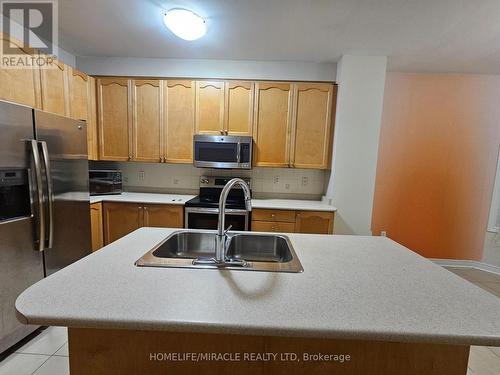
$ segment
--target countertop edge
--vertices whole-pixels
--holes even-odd
[[[146,322],[142,323],[105,320],[96,321],[79,319],[74,321],[70,319],[52,318],[51,317],[31,319],[18,311],[16,305],[16,315],[22,318],[24,324],[91,329],[120,329],[125,330],[177,332],[207,334],[227,334],[240,335],[306,338],[373,341],[410,343],[475,346],[500,346],[500,338],[485,336],[452,336],[441,334],[428,335],[415,333],[404,334],[389,332],[371,331],[331,331],[313,330],[297,328],[292,330],[269,327],[258,327],[217,325],[213,324],[209,325],[202,323],[198,324],[190,322],[186,323],[178,322],[169,324],[164,322]]]

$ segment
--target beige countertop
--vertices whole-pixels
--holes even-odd
[[[175,230],[159,228],[141,228],[41,281],[24,291],[15,302],[19,319],[29,324],[98,328],[111,328],[314,337],[500,346],[500,299],[385,237],[288,234],[304,269],[303,273],[271,273],[234,270],[156,268],[136,267],[134,262]]]
[[[156,204],[173,204],[184,205],[186,201],[195,197],[192,195],[169,194],[153,193],[143,193],[125,192],[119,195],[108,195],[94,196],[90,197],[90,202],[95,203],[104,201],[111,202],[145,203]],[[301,210],[320,211],[335,212],[337,208],[324,202],[312,200],[278,199],[252,199],[252,208],[292,210]]]
[[[110,195],[106,195],[90,196],[90,203],[96,203],[105,201],[108,202],[139,203],[160,204],[183,205],[185,204],[185,202],[195,197],[194,195],[169,194],[157,193],[144,193],[126,192],[121,193],[123,194]]]

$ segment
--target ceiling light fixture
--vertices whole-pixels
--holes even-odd
[[[200,38],[206,34],[207,28],[205,20],[200,16],[193,12],[186,9],[176,8],[167,11],[164,15],[164,23],[167,28],[178,37],[188,41],[192,41]]]

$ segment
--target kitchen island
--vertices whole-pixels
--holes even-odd
[[[26,324],[69,326],[70,374],[127,374],[200,373],[255,374],[282,373],[403,374],[466,374],[469,345],[500,346],[500,299],[434,264],[385,237],[342,236],[288,234],[304,269],[304,273],[274,273],[243,271],[135,267],[134,262],[172,233],[175,229],[141,228],[29,288],[16,300],[17,317]]]

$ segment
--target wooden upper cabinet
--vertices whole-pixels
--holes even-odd
[[[70,116],[69,81],[69,66],[57,60],[54,60],[54,67],[49,69],[40,69],[41,75],[42,110],[64,116]]]
[[[163,113],[162,102],[163,88],[160,80],[132,80],[132,91],[133,135],[133,159],[139,161],[159,162],[162,145],[162,119]]]
[[[291,152],[290,163],[292,167],[301,168],[306,168],[325,169],[329,167],[330,156],[331,152],[330,144],[331,140],[333,115],[332,114],[333,102],[335,98],[335,86],[332,84],[304,84],[293,84],[293,96],[294,100],[293,111],[293,121],[291,143]]]
[[[10,69],[0,68],[0,100],[5,100],[29,106],[35,108],[41,108],[41,96],[40,75],[40,71],[38,67],[34,66],[34,67],[22,69],[14,68]],[[9,40],[12,48],[18,47],[17,48],[19,55],[33,56],[29,51],[22,48],[22,43],[2,33],[1,38],[1,44],[5,40]]]
[[[103,205],[103,221],[104,241],[105,245],[110,243],[143,226],[143,208],[140,204],[126,203],[117,203],[105,202]]]
[[[252,135],[253,120],[254,82],[237,81],[225,82],[225,96],[224,119],[224,130],[230,135]]]
[[[164,89],[164,143],[165,147],[164,154],[164,161],[174,163],[192,163],[193,155],[193,135],[195,127],[195,85],[194,81],[186,80],[170,80],[163,81]]]
[[[196,106],[195,123],[196,133],[201,134],[224,134],[224,82],[216,81],[196,81]]]
[[[299,211],[296,216],[295,231],[297,233],[324,234],[333,234],[334,217],[334,213],[331,212]]]
[[[89,90],[88,99],[88,108],[87,129],[88,151],[88,160],[99,160],[99,141],[97,123],[97,113],[96,90],[96,79],[92,77],[88,77],[89,79],[88,86]]]
[[[88,75],[74,68],[71,67],[69,76],[70,106],[70,114],[73,119],[88,121],[90,112],[89,107],[90,85],[90,79]]]
[[[120,161],[127,160],[131,160],[132,156],[131,149],[131,117],[129,109],[131,108],[130,84],[128,79],[118,78],[102,78],[97,80],[98,104],[99,142],[100,147],[99,154],[101,160],[115,160]]]
[[[287,83],[257,82],[255,89],[256,93],[255,98],[254,128],[253,133],[255,143],[254,152],[254,166],[281,167],[289,167],[289,152],[292,96],[291,93],[291,85]]]

